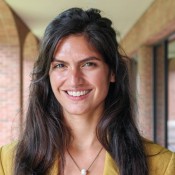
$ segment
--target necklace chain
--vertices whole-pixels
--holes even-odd
[[[78,169],[81,173],[83,175],[83,174],[86,175],[86,174],[92,166],[98,157],[101,152],[103,148],[103,146],[99,151],[98,153],[92,162],[87,169],[81,169],[73,157],[70,153],[68,149],[67,150],[68,153],[70,157],[74,163],[77,167]]]

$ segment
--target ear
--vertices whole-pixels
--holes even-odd
[[[110,78],[110,82],[114,83],[116,81],[116,77],[114,73],[112,72],[111,71]]]

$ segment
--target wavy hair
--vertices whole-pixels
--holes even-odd
[[[85,36],[93,47],[103,56],[104,60],[109,67],[109,69],[115,73],[116,79],[115,83],[110,83],[109,91],[105,101],[105,107],[104,112],[96,129],[97,136],[100,142],[109,153],[114,160],[119,170],[120,175],[148,175],[148,171],[145,154],[144,153],[143,141],[136,127],[133,117],[133,107],[130,92],[127,65],[125,57],[122,56],[119,51],[120,50],[119,45],[116,39],[116,33],[112,25],[111,20],[100,15],[100,10],[94,9],[84,10],[80,8],[72,8],[65,11],[59,15],[50,23],[46,29],[41,45],[38,58],[34,66],[30,88],[29,104],[26,116],[26,123],[24,132],[17,146],[15,161],[14,175],[46,175],[49,171],[57,158],[59,157],[60,170],[59,174],[63,174],[65,158],[64,157],[64,153],[69,143],[71,135],[69,130],[64,122],[61,107],[59,103],[56,99],[52,91],[49,78],[49,71],[50,65],[53,59],[54,53],[58,42],[65,37],[71,35],[81,34]]]

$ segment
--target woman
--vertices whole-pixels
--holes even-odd
[[[46,29],[40,50],[39,57],[34,67],[32,81],[30,88],[30,96],[24,133],[20,141],[1,148],[1,162],[0,174],[27,175],[44,175],[48,174],[55,175],[75,175],[79,174],[84,175],[154,175],[175,175],[175,158],[174,154],[164,148],[142,139],[135,125],[133,118],[131,98],[129,92],[129,82],[126,61],[119,52],[119,46],[116,40],[116,34],[109,19],[101,17],[99,10],[92,9],[85,11],[79,8],[72,8],[62,13],[51,22]]]

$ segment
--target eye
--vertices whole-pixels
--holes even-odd
[[[87,63],[83,64],[83,67],[95,67],[96,65],[96,63],[92,62],[85,62]]]
[[[60,68],[58,69],[65,68],[65,65],[63,63],[59,63],[55,65],[54,68]]]

